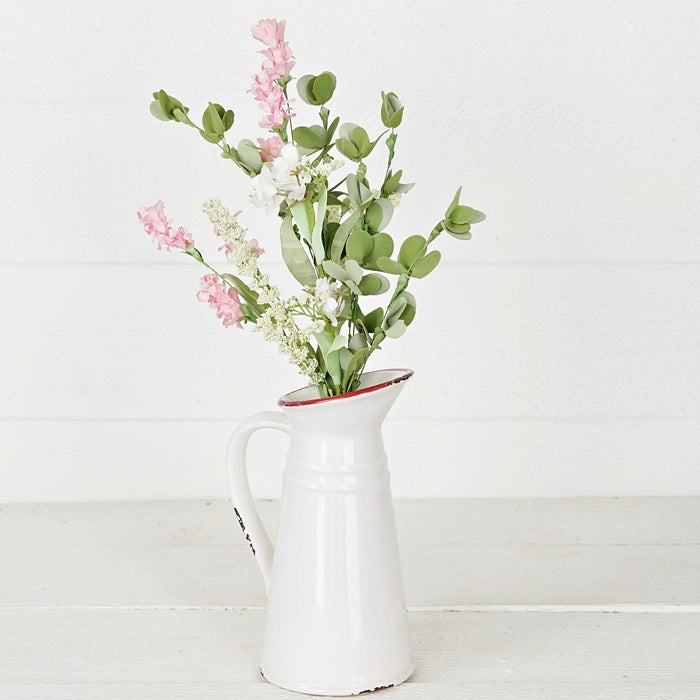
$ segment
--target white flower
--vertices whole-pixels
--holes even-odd
[[[337,316],[341,311],[343,307],[343,296],[342,283],[338,281],[329,282],[327,278],[319,278],[316,282],[313,297],[316,303],[317,309],[331,321],[334,326],[338,323]]]
[[[275,214],[285,197],[284,193],[279,192],[276,181],[274,179],[269,163],[264,163],[260,173],[252,179],[253,192],[250,197],[254,205],[260,208],[265,207],[268,214]]]
[[[283,200],[296,201],[304,199],[307,185],[311,180],[311,175],[305,167],[297,149],[293,144],[287,144],[281,148],[281,153],[273,161],[264,163],[260,172],[252,181],[253,191],[251,199],[254,204],[259,207],[265,206],[268,213],[276,213]]]

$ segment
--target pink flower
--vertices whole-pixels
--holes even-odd
[[[294,116],[289,109],[283,90],[280,85],[270,79],[264,72],[254,77],[254,81],[251,91],[258,102],[260,109],[266,113],[259,124],[262,128],[273,129],[281,127],[285,119]]]
[[[193,244],[193,238],[184,227],[178,227],[176,230],[165,216],[163,203],[161,199],[157,203],[149,207],[143,207],[137,213],[140,222],[142,223],[147,234],[152,235],[158,246],[159,251],[164,247],[167,249],[175,248],[185,250],[188,244]]]
[[[257,25],[250,29],[254,38],[271,47],[273,47],[284,40],[284,32],[286,25],[286,20],[279,21],[272,19],[261,19]]]
[[[242,328],[240,321],[245,317],[241,309],[239,296],[234,288],[230,287],[225,287],[219,281],[216,275],[212,274],[207,274],[200,279],[200,290],[197,294],[197,299],[204,302],[208,302],[210,307],[216,310],[217,318],[221,319],[224,326],[227,327],[234,325],[238,328]]]
[[[260,154],[263,162],[271,162],[273,159],[281,154],[281,150],[284,144],[279,136],[275,134],[271,137],[267,139],[259,138],[257,140],[261,150]]]
[[[249,242],[249,249],[253,252],[258,256],[259,256],[265,253],[265,250],[261,247],[256,239],[251,239]]]
[[[254,77],[254,82],[251,89],[262,110],[266,113],[260,123],[262,127],[272,130],[281,127],[285,119],[294,116],[291,112],[282,88],[279,83],[280,79],[288,78],[294,65],[293,55],[288,43],[284,39],[285,21],[279,21],[272,19],[261,20],[251,31],[254,38],[264,43],[268,47],[261,51],[265,59],[262,65],[261,72]]]

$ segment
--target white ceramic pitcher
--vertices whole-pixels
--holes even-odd
[[[396,685],[407,679],[413,670],[387,463],[381,433],[381,424],[412,370],[384,370],[366,373],[358,390],[339,397],[319,398],[317,388],[309,387],[284,395],[278,403],[283,412],[258,412],[239,425],[231,439],[228,455],[228,472],[231,497],[238,520],[260,567],[268,596],[267,617],[260,673],[271,683],[294,691],[324,695],[351,695]],[[251,434],[265,427],[289,433],[290,443],[283,483],[279,526],[274,549],[254,506],[247,477],[246,448]]]

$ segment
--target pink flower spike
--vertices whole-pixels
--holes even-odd
[[[240,299],[236,290],[231,287],[225,287],[219,281],[215,274],[207,274],[202,277],[200,281],[200,289],[196,296],[198,300],[209,303],[210,308],[215,309],[217,318],[221,319],[224,326],[227,327],[234,325],[238,328],[243,328],[240,322],[244,317],[240,303]]]
[[[160,199],[156,204],[138,210],[137,215],[147,234],[152,235],[154,240],[157,244],[159,250],[163,248],[170,249],[174,248],[184,250],[188,247],[186,246],[193,243],[193,239],[190,233],[182,226],[175,229],[165,215],[163,202]]]
[[[280,155],[283,144],[281,139],[278,135],[274,135],[268,139],[258,138],[257,140],[261,150],[260,152],[261,158],[263,162],[271,162],[276,157]]]
[[[256,40],[260,41],[268,46],[273,47],[284,41],[284,33],[286,25],[286,20],[277,21],[276,19],[261,19],[257,24],[251,28],[251,33]]]

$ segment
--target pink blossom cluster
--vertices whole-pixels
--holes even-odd
[[[231,287],[226,287],[220,282],[215,274],[207,274],[202,277],[200,281],[200,290],[197,294],[198,301],[208,302],[210,307],[215,309],[217,318],[221,319],[224,326],[227,327],[234,325],[238,328],[242,328],[241,320],[244,316],[240,304],[240,299],[235,289]]]
[[[167,249],[175,248],[185,250],[188,244],[193,244],[193,239],[188,231],[182,226],[175,229],[165,215],[163,202],[160,199],[157,203],[149,207],[144,207],[137,211],[137,215],[147,234],[152,235],[158,246],[159,251],[164,247]]]
[[[265,253],[265,251],[260,245],[256,238],[254,238],[247,242],[248,248],[250,251],[259,257],[261,255]],[[219,246],[218,251],[223,251],[227,257],[233,252],[233,247],[230,243],[226,242],[223,245]],[[220,237],[221,234],[215,228],[215,234]]]
[[[267,139],[261,138],[257,139],[260,149],[260,154],[262,162],[270,162],[274,160],[274,158],[280,155],[284,144],[279,136],[276,134]]]
[[[278,21],[274,19],[264,19],[251,29],[253,37],[268,47],[260,52],[265,58],[260,72],[255,76],[251,90],[265,116],[258,125],[267,129],[276,129],[281,127],[285,119],[292,116],[282,88],[279,83],[280,79],[288,78],[294,65],[293,55],[288,43],[284,39],[284,32],[287,21]]]

